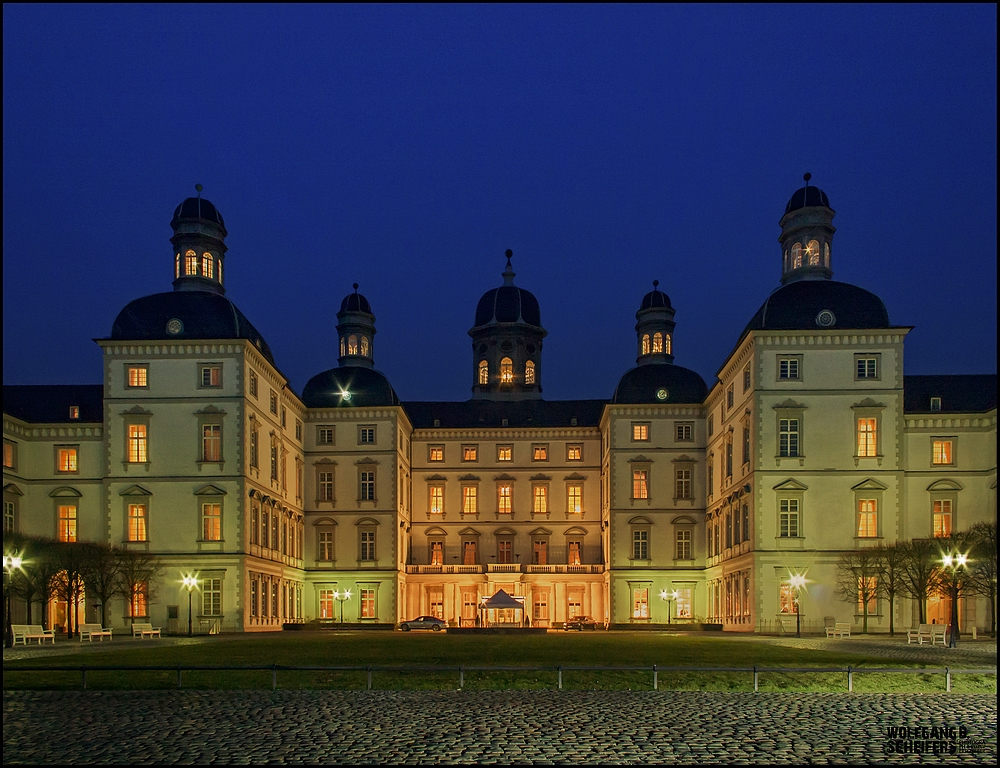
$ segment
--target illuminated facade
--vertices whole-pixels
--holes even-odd
[[[186,621],[183,576],[196,575],[195,626],[226,631],[275,630],[288,620],[385,624],[428,613],[468,627],[478,621],[480,601],[501,589],[522,599],[532,626],[555,626],[581,613],[620,627],[687,621],[720,624],[729,631],[771,631],[795,613],[793,575],[806,577],[801,604],[806,627],[815,629],[827,617],[854,622],[857,609],[833,594],[839,554],[876,543],[944,535],[996,516],[996,376],[903,376],[903,346],[909,327],[892,326],[881,300],[861,288],[832,280],[833,213],[825,194],[808,182],[791,197],[781,222],[782,284],[751,319],[709,388],[698,374],[675,364],[675,309],[655,282],[636,313],[637,366],[624,374],[610,400],[547,401],[542,398],[544,328],[537,299],[515,283],[509,250],[502,285],[483,294],[470,334],[472,399],[462,402],[403,402],[375,366],[375,314],[356,284],[337,314],[337,366],[314,376],[300,394],[291,391],[263,337],[224,294],[225,224],[213,204],[198,197],[183,201],[173,216],[174,291],[134,300],[118,315],[109,338],[98,340],[104,359],[104,383],[77,387],[4,387],[4,531],[79,541],[101,541],[158,555],[162,579],[132,600],[134,611],[173,632]],[[971,599],[963,602],[964,621],[986,626],[985,604]],[[870,627],[888,629],[887,605],[877,602]],[[913,605],[898,601],[896,626],[912,623]],[[50,621],[63,623],[66,605],[49,605]],[[947,607],[932,600],[929,617],[944,621]],[[95,619],[89,600],[80,618]],[[124,622],[125,604],[110,622]]]

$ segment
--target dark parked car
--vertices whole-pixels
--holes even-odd
[[[597,620],[592,617],[581,615],[572,618],[565,622],[564,627],[566,631],[573,629],[581,631],[585,629],[597,630],[599,626]]]
[[[446,620],[431,616],[420,616],[415,619],[408,621],[400,622],[399,629],[403,631],[418,630],[425,630],[440,631],[448,626]]]

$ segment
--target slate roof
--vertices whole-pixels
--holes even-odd
[[[821,206],[830,207],[829,201],[825,192],[818,188],[813,186],[806,186],[797,190],[791,197],[786,206],[786,214],[791,211],[805,207],[812,207]]]
[[[176,208],[170,225],[176,228],[177,222],[182,219],[199,219],[216,223],[225,230],[224,222],[221,214],[209,200],[198,197],[190,197],[185,200]]]
[[[702,404],[707,396],[708,389],[703,379],[698,373],[682,367],[667,363],[654,363],[635,367],[622,376],[612,398],[612,402],[618,404],[628,404],[649,403],[653,404],[688,403]],[[667,396],[663,399],[658,398],[657,394],[661,389],[666,390]]]
[[[547,401],[536,399],[516,401],[471,400],[463,402],[405,402],[401,404],[415,429],[503,428],[503,419],[508,419],[507,428],[541,428],[570,427],[575,417],[577,427],[598,427],[606,400],[581,400]],[[435,425],[435,419],[439,420],[439,424]]]
[[[904,413],[983,413],[997,408],[997,386],[998,382],[996,374],[970,374],[966,375],[904,375]],[[941,411],[931,411],[930,402],[931,397],[941,397]]]
[[[3,385],[3,413],[30,423],[103,423],[103,385]],[[80,418],[75,420],[69,417],[70,406],[80,406]]]
[[[820,280],[798,280],[773,291],[747,325],[740,338],[753,330],[767,330],[868,329],[891,328],[887,311],[881,299],[873,293],[851,284],[824,279]],[[821,326],[816,319],[822,310],[830,310],[835,318],[833,325]]]
[[[639,311],[654,308],[672,308],[668,295],[654,287],[654,290],[648,293],[643,297]]]
[[[493,323],[511,323],[520,322],[541,328],[539,305],[537,299],[528,291],[512,285],[505,285],[487,291],[478,302],[475,319],[475,326],[481,326]]]
[[[349,408],[398,405],[399,400],[387,378],[380,371],[360,366],[342,366],[318,374],[310,379],[304,387],[301,400],[307,408]],[[344,392],[350,393],[350,397],[345,397]]]

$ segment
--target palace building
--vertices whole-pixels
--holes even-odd
[[[807,181],[790,199],[780,222],[781,283],[737,335],[733,349],[711,383],[678,363],[673,302],[655,282],[636,310],[636,361],[608,399],[559,401],[542,398],[544,328],[537,298],[516,283],[509,250],[501,284],[479,298],[471,331],[471,399],[461,402],[405,402],[376,366],[376,309],[353,287],[337,313],[337,365],[312,377],[299,394],[290,388],[269,345],[225,292],[226,226],[216,206],[199,196],[182,201],[172,216],[173,290],[136,299],[121,310],[101,346],[103,383],[83,386],[4,386],[4,531],[68,541],[95,541],[155,554],[161,563],[157,581],[114,606],[107,621],[122,626],[131,613],[173,632],[187,627],[185,576],[196,576],[195,623],[212,631],[264,631],[301,621],[386,625],[428,613],[462,626],[475,625],[482,601],[502,589],[522,602],[533,627],[551,627],[583,614],[617,628],[683,622],[720,625],[729,631],[773,631],[796,610],[794,576],[806,578],[799,602],[806,628],[822,627],[824,616],[859,624],[861,607],[835,595],[836,563],[844,552],[881,543],[942,536],[996,518],[996,375],[905,376],[902,357],[909,326],[893,325],[881,299],[862,288],[833,280],[834,212],[826,195]],[[969,597],[960,602],[964,625],[988,625],[986,602]],[[869,605],[873,630],[888,630],[888,602]],[[897,628],[916,621],[913,602],[901,599],[895,605]],[[54,600],[45,607],[50,624],[63,624],[69,607]],[[947,599],[931,598],[927,620],[947,621]],[[100,620],[90,599],[75,608],[81,621]]]

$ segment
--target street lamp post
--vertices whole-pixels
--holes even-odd
[[[7,555],[5,554],[3,558],[4,570],[4,598],[5,602],[4,606],[5,616],[5,647],[13,647],[13,638],[11,608],[11,585],[13,573],[21,567],[22,559],[20,555]]]
[[[796,637],[801,638],[801,604],[800,600],[801,590],[805,583],[805,578],[800,573],[792,576],[790,582],[795,591],[795,600],[794,600],[796,612]]]
[[[195,578],[189,575],[184,577],[183,582],[183,586],[187,589],[189,596],[189,607],[188,636],[193,637],[192,599],[193,593],[197,583]]]
[[[949,648],[957,648],[959,636],[958,607],[958,584],[957,577],[958,571],[966,566],[967,560],[967,556],[961,553],[954,555],[949,553],[943,557],[943,565],[951,571],[951,616]]]
[[[342,592],[338,590],[334,590],[334,597],[340,604],[340,622],[342,625],[344,620],[343,618],[344,602],[351,598],[351,590],[345,590]]]
[[[661,590],[660,595],[661,600],[667,601],[668,607],[668,625],[671,624],[672,616],[672,603],[678,598],[678,591],[674,590],[668,593],[666,590]]]

